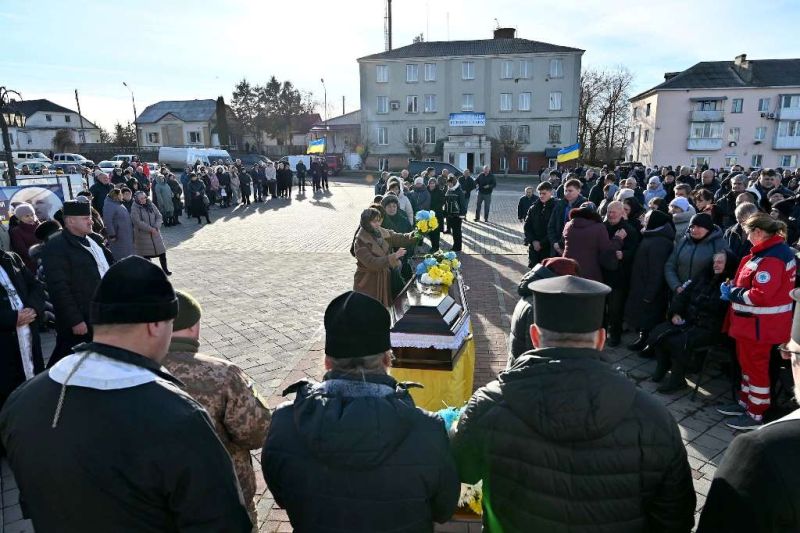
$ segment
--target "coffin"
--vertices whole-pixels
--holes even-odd
[[[394,301],[390,309],[391,321],[390,337],[395,359],[393,366],[397,368],[452,370],[461,351],[461,347],[470,335],[470,317],[467,305],[463,277],[458,273],[449,289],[425,287],[413,279],[408,283]]]

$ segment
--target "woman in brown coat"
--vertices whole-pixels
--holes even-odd
[[[132,206],[130,215],[134,230],[134,246],[136,254],[149,259],[158,257],[163,271],[168,275],[172,275],[167,266],[166,251],[160,231],[160,227],[163,221],[162,216],[158,209],[143,191],[138,191],[135,196],[135,200]]]
[[[406,249],[401,247],[416,243],[413,233],[401,234],[381,227],[383,217],[380,210],[370,207],[361,213],[360,229],[356,232],[354,240],[354,253],[357,260],[357,267],[354,277],[354,290],[372,297],[381,302],[384,306],[389,307],[392,301],[391,284],[391,269],[400,267],[401,263],[400,259],[405,255]],[[391,247],[400,247],[396,252],[391,253]]]
[[[580,276],[589,279],[599,282],[603,282],[602,266],[610,261],[617,261],[616,252],[621,250],[623,241],[627,235],[624,229],[618,230],[610,240],[607,230],[600,217],[591,207],[580,207],[569,212],[569,221],[564,228],[563,233],[565,244],[563,257],[574,259],[580,266]]]

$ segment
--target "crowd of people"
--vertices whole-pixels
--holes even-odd
[[[627,347],[658,361],[652,377],[661,393],[673,393],[687,387],[686,374],[703,356],[702,348],[719,347],[733,353],[740,368],[741,391],[737,403],[721,408],[734,429],[747,430],[760,426],[771,402],[770,361],[777,358],[777,346],[788,339],[792,308],[789,291],[795,287],[795,256],[800,248],[800,200],[797,175],[791,170],[760,169],[746,173],[739,165],[721,173],[709,168],[635,166],[623,175],[620,169],[578,169],[565,175],[553,170],[537,185],[538,196],[529,188],[519,202],[517,217],[523,222],[530,268],[554,256],[575,260],[579,276],[603,283],[612,288],[606,299],[605,322],[609,346],[619,346],[625,324],[639,333],[637,340]],[[529,300],[520,303],[515,318],[529,317],[522,311],[530,305],[528,294],[520,294]],[[524,347],[510,343],[510,361]],[[530,324],[524,322],[513,331],[522,331]]]

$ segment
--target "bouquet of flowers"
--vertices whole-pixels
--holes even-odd
[[[482,480],[475,484],[461,484],[461,488],[458,505],[461,508],[470,510],[478,516],[482,516]],[[443,421],[446,429],[449,434],[453,431],[464,408],[447,407],[437,412],[437,414]]]
[[[426,234],[436,230],[439,226],[439,223],[434,211],[429,211],[421,210],[416,213],[415,217],[416,225],[415,223],[416,228],[415,232],[417,237],[420,238]]]
[[[460,262],[457,258],[455,252],[446,252],[437,251],[436,253],[426,255],[422,262],[418,264],[415,272],[422,284],[427,285],[442,285],[449,287],[453,282],[455,278],[455,273],[460,267]]]

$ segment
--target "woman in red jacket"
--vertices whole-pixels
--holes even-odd
[[[790,338],[793,310],[793,301],[790,294],[795,285],[796,262],[794,253],[785,241],[786,225],[764,213],[758,213],[749,217],[743,224],[743,228],[753,246],[750,253],[741,262],[733,283],[723,283],[720,288],[722,300],[728,299],[731,303],[728,318],[728,334],[736,340],[737,357],[742,371],[741,389],[738,403],[717,409],[724,415],[737,417],[726,423],[731,428],[742,430],[756,429],[762,424],[763,415],[770,405],[769,361],[772,346],[786,342]]]

